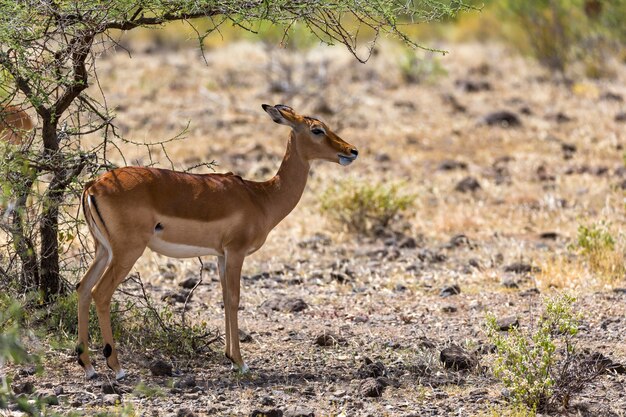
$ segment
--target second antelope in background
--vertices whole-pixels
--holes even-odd
[[[0,107],[0,140],[16,145],[21,145],[24,141],[28,132],[32,130],[34,126],[31,119],[25,111],[18,107],[13,105],[8,105]]]
[[[285,155],[277,174],[268,181],[260,182],[245,180],[231,173],[199,175],[168,170],[142,167],[125,167],[108,172],[86,185],[82,199],[84,214],[96,245],[95,260],[77,287],[79,297],[78,318],[79,323],[78,362],[84,369],[88,379],[96,374],[89,358],[88,343],[89,309],[92,299],[95,303],[104,344],[103,352],[108,366],[115,371],[117,380],[126,376],[117,357],[110,321],[110,307],[112,295],[147,247],[163,255],[179,258],[217,255],[225,312],[225,354],[240,372],[245,373],[249,369],[242,359],[239,343],[238,310],[240,299],[240,277],[244,259],[263,245],[269,233],[299,202],[307,182],[311,161],[321,159],[347,166],[357,158],[358,150],[344,141],[319,120],[297,114],[292,108],[282,105],[262,105],[274,122],[292,128]]]

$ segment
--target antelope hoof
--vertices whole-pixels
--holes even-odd
[[[122,369],[120,369],[120,370],[116,372],[116,376],[115,377],[117,381],[123,380],[126,376],[126,372]]]
[[[87,365],[85,368],[85,376],[86,380],[91,380],[96,378],[97,376],[97,374],[93,366],[91,365]]]
[[[245,363],[244,363],[240,366],[233,363],[231,367],[231,370],[238,373],[238,374],[242,376],[250,374],[250,370],[249,366]]]

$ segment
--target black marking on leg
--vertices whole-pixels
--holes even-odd
[[[95,210],[97,215],[105,230],[106,231],[108,232],[107,228],[102,216],[96,203],[96,200],[94,196],[93,195],[89,195],[89,196],[91,203]]]
[[[85,368],[85,365],[81,358],[79,357],[77,361],[77,362],[81,367]]]
[[[233,363],[234,363],[234,362],[231,356],[226,352],[225,353],[225,357]]]
[[[81,283],[79,282],[78,282],[75,287],[75,289],[77,292],[79,288]]]
[[[75,353],[80,356],[84,351],[83,343],[81,343],[77,345],[75,349]]]
[[[112,353],[112,349],[111,345],[107,343],[104,348],[103,351],[103,353],[105,357],[106,358],[110,357]]]
[[[156,224],[154,229],[156,232],[161,231],[165,228],[163,226],[160,222]]]

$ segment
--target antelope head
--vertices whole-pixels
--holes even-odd
[[[314,160],[319,159],[338,163],[344,166],[351,164],[358,157],[358,150],[352,145],[346,142],[333,132],[330,129],[325,123],[315,118],[301,115],[297,113],[290,107],[280,104],[272,106],[263,103],[262,107],[270,116],[275,123],[286,125],[292,128],[292,131],[298,151],[306,160]]]

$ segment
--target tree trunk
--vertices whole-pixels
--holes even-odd
[[[15,206],[12,219],[12,236],[15,249],[22,263],[21,268],[22,269],[19,286],[21,292],[27,292],[38,288],[40,283],[39,268],[35,246],[32,240],[27,234],[24,225],[24,218],[27,200],[34,182],[32,175],[25,178],[24,187],[18,191],[18,196],[15,202]]]

